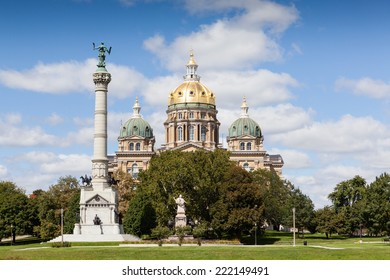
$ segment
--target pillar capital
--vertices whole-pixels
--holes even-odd
[[[93,74],[93,80],[96,86],[106,86],[110,83],[111,79],[111,74],[107,72],[96,72],[94,73]]]

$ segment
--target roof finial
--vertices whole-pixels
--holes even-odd
[[[199,81],[200,79],[200,78],[197,74],[197,70],[198,66],[195,60],[194,56],[193,49],[190,49],[190,57],[188,62],[186,66],[187,68],[187,73],[184,77],[185,80],[188,81]]]
[[[133,107],[133,114],[132,118],[137,118],[141,117],[140,112],[141,108],[138,101],[138,97],[136,97],[136,99],[135,103]]]
[[[246,98],[244,95],[243,100],[241,107],[242,112],[241,113],[241,117],[243,118],[247,118],[249,117],[248,112],[248,108],[249,108],[246,102]]]

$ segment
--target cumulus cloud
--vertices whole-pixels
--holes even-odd
[[[350,91],[355,94],[358,95],[366,96],[377,99],[390,99],[390,82],[385,82],[381,80],[377,80],[367,77],[356,80],[344,78],[340,78],[335,82],[335,86],[336,90],[341,91],[345,90]]]
[[[308,154],[298,150],[286,149],[280,149],[272,148],[269,150],[267,150],[267,153],[272,154],[278,154],[282,155],[284,162],[284,168],[287,169],[297,169],[306,168],[312,165],[313,164],[309,155]]]
[[[77,178],[84,174],[90,174],[91,168],[91,156],[84,154],[57,154],[53,152],[41,151],[30,151],[30,152],[13,156],[8,162],[8,173],[8,177],[19,186],[25,189],[27,193],[31,193],[36,189],[46,189],[51,185],[57,182],[58,178],[62,176],[70,175]]]
[[[57,114],[56,113],[52,113],[49,117],[46,118],[45,122],[49,124],[54,126],[59,124],[63,122],[63,118]]]
[[[46,64],[41,62],[39,63],[31,69],[21,71],[13,70],[0,70],[0,83],[10,88],[23,89],[38,92],[53,94],[62,94],[76,92],[89,91],[93,88],[90,83],[91,77],[90,69],[96,68],[95,64],[96,64],[95,60],[91,59],[82,62],[74,61],[58,63]]]
[[[190,34],[177,37],[173,42],[167,43],[162,35],[156,35],[144,41],[145,48],[158,56],[163,66],[172,71],[176,71],[182,68],[184,58],[188,56],[188,50],[192,48],[203,58],[202,68],[206,70],[219,70],[228,69],[241,70],[252,67],[264,61],[279,61],[283,55],[283,51],[274,36],[286,30],[290,25],[298,19],[298,11],[293,7],[288,7],[266,1],[205,1],[186,1],[186,7],[190,12],[230,10],[237,12],[230,17],[226,17],[211,24],[202,25],[198,30]]]
[[[2,118],[0,116],[0,146],[9,146],[13,147],[20,146],[26,146],[57,145],[62,145],[58,137],[54,135],[46,133],[42,127],[38,126],[34,126],[30,127],[23,124],[21,115],[17,114],[6,115],[6,116]],[[16,138],[19,141],[15,141]]]
[[[1,165],[0,166],[0,177],[1,177],[3,178],[7,176],[8,172],[7,168],[5,166]]]
[[[310,125],[282,134],[274,136],[274,140],[288,146],[293,147],[320,152],[333,153],[340,153],[347,154],[361,152],[377,148],[378,139],[384,139],[390,136],[389,128],[385,125],[371,117],[355,117],[351,115],[346,115],[337,121],[319,122],[314,122]]]

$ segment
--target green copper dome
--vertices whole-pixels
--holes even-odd
[[[153,137],[153,130],[148,122],[141,118],[131,118],[124,124],[120,132],[120,137],[140,136],[142,137],[149,138]]]
[[[153,136],[153,130],[148,122],[144,120],[140,114],[139,114],[141,107],[140,108],[138,101],[138,97],[135,104],[133,108],[133,116],[122,126],[119,137],[125,137],[138,136],[146,138],[152,138]]]
[[[248,107],[246,103],[245,97],[241,106],[242,113],[240,118],[233,122],[229,128],[229,137],[239,137],[248,135],[249,136],[258,137],[262,137],[262,135],[261,130],[259,124],[249,117],[248,112]]]
[[[248,118],[240,118],[233,122],[229,129],[229,137],[238,137],[248,135],[256,137],[261,137],[261,131],[260,127],[257,122],[256,123],[253,119],[246,117]]]

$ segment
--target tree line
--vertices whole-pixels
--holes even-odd
[[[382,235],[390,233],[390,176],[385,173],[376,178],[375,182],[368,184],[360,175],[338,184],[329,195],[332,205],[315,210],[312,200],[290,182],[282,179],[272,170],[259,169],[251,172],[247,172],[229,159],[229,151],[217,150],[213,152],[199,151],[185,153],[177,151],[167,151],[153,157],[147,170],[141,171],[136,181],[129,174],[119,171],[114,174],[119,198],[118,210],[123,217],[124,232],[146,237],[155,234],[157,229],[169,231],[173,226],[176,213],[176,205],[174,199],[181,194],[187,202],[186,213],[190,228],[195,234],[208,238],[240,238],[254,234],[255,226],[259,234],[268,226],[273,226],[276,230],[292,227],[292,209],[295,208],[296,227],[302,234],[305,230],[324,233],[329,236],[335,233],[349,235],[363,234]],[[77,178],[66,176],[61,178],[46,191],[39,189],[27,196],[23,189],[10,182],[0,182],[0,239],[23,234],[32,234],[46,241],[60,235],[61,209],[64,209],[64,233],[72,233],[79,212],[80,186]]]

